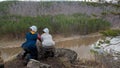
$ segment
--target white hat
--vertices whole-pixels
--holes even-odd
[[[49,29],[48,28],[44,28],[43,30],[45,33],[49,33]]]
[[[31,30],[37,32],[37,27],[33,25],[33,26],[30,27]]]

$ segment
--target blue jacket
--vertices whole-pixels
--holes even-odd
[[[25,41],[22,45],[22,48],[29,49],[36,48],[36,45],[35,47],[38,36],[36,32],[36,34],[31,34],[29,31],[26,35],[26,43]]]

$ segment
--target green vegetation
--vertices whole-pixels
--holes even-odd
[[[39,2],[39,6],[43,6],[47,8],[48,8],[53,5],[52,2]]]
[[[98,16],[97,14],[91,14],[91,16],[95,17],[99,17]]]
[[[102,15],[108,15],[109,13],[110,12],[105,12],[105,11],[100,14]]]
[[[105,36],[110,36],[114,37],[120,35],[120,30],[108,30],[104,31],[99,33],[101,33]]]
[[[83,2],[82,4],[95,7],[100,7],[107,6],[111,6],[119,8],[120,6],[120,4],[106,3],[108,2],[102,3],[90,2]]]
[[[96,19],[97,15],[93,14],[94,18],[89,16],[85,14],[75,13],[77,14],[69,15],[54,15],[56,16],[49,15],[45,15],[33,17],[27,16],[10,15],[7,10],[12,4],[18,2],[16,1],[9,1],[5,2],[0,2],[0,31],[1,31],[0,33],[0,37],[8,36],[12,38],[14,37],[19,38],[25,37],[24,36],[26,32],[27,32],[29,27],[32,25],[36,25],[38,28],[38,32],[41,34],[43,28],[47,27],[49,28],[51,33],[54,34],[62,34],[66,36],[70,35],[77,34],[83,35],[88,34],[102,30],[105,30],[109,28],[110,27],[110,23],[109,22],[102,19]],[[44,6],[45,8],[49,8],[49,7],[54,4],[51,2],[39,2],[40,6]],[[82,3],[85,4],[97,6],[99,4],[91,3]],[[72,4],[70,1],[68,4]]]
[[[1,16],[0,19],[0,36],[10,35],[8,36],[13,37],[23,37],[24,35],[24,33],[26,33],[28,29],[31,25],[35,25],[37,26],[39,31],[37,32],[41,33],[43,28],[48,27],[50,30],[52,34],[62,34],[68,36],[66,35],[79,34],[87,34],[99,31],[100,30],[104,30],[109,28],[110,27],[110,23],[104,20],[100,19],[95,19],[91,18],[88,16],[84,14],[74,14],[72,15],[67,15],[69,16],[64,15],[60,15],[52,16],[49,15],[45,16],[29,17],[28,16],[24,17],[20,16],[10,15]]]
[[[116,15],[120,15],[120,12],[111,12],[111,14]]]
[[[90,2],[83,2],[82,4],[95,7],[101,7],[113,5],[114,4],[108,3],[102,3]]]
[[[112,11],[108,12],[105,11],[100,14],[104,16],[112,14],[113,15],[120,16],[120,12],[110,12]]]
[[[98,52],[94,50],[91,49],[90,52],[93,54],[98,54]],[[99,48],[95,47],[98,49],[101,49]]]
[[[112,6],[117,8],[118,10],[120,8],[120,4],[113,4]]]

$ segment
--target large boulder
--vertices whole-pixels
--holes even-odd
[[[63,57],[68,59],[71,63],[75,61],[77,58],[77,53],[74,51],[69,49],[61,48],[56,48],[55,51],[55,57]]]
[[[52,68],[50,67],[55,68],[61,68],[61,67],[58,66],[62,66],[62,68],[66,68],[71,68],[72,63],[77,59],[77,53],[74,51],[69,49],[61,48],[55,48],[55,50],[54,55],[55,53],[54,57],[51,57],[44,59],[39,60],[40,59],[39,56],[41,56],[41,51],[39,47],[38,50],[39,48],[38,52],[38,60],[36,60],[31,59],[28,63],[27,66],[27,68]],[[20,56],[23,55],[24,51],[22,51],[18,56],[18,58],[22,57]]]
[[[74,51],[69,49],[63,48],[55,48],[55,52],[53,53],[55,53],[55,57],[63,57],[68,59],[71,63],[75,61],[77,58],[77,53]],[[40,56],[41,58],[41,49],[42,47],[41,46],[37,46],[38,50],[38,60],[39,58]]]
[[[55,52],[53,53],[55,53],[55,57],[59,57],[57,58],[62,57],[67,58],[71,63],[75,61],[77,58],[77,53],[74,51],[69,49],[61,48],[55,48]],[[19,58],[23,55],[24,51],[21,51],[18,55]],[[38,52],[38,56],[41,56],[41,51],[39,47],[38,50],[39,48]],[[39,60],[39,57],[38,58]]]

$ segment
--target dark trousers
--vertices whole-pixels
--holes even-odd
[[[45,46],[47,47],[42,47],[41,50],[41,59],[45,59],[49,57],[54,57],[54,53],[55,49],[53,46]]]
[[[0,68],[4,68],[4,64],[2,64],[4,63],[0,64]]]
[[[28,58],[26,58],[28,62],[30,59],[34,59],[37,60],[38,54],[37,48],[35,47],[31,48],[23,48],[25,52],[24,53],[22,57],[24,59],[26,57]]]

